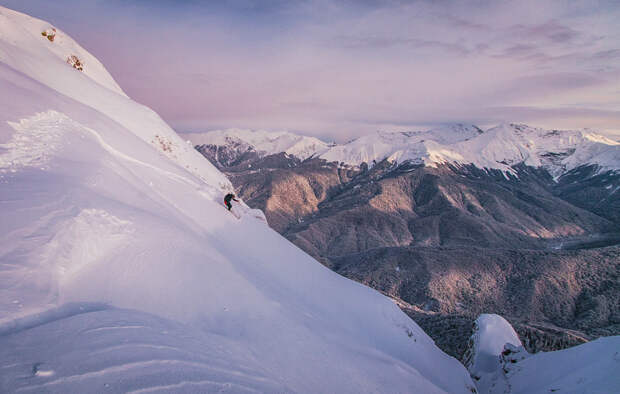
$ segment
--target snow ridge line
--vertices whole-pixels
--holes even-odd
[[[136,394],[158,392],[162,391],[165,392],[171,392],[171,390],[177,390],[183,388],[188,388],[188,386],[198,389],[198,387],[207,385],[208,386],[214,386],[220,388],[220,390],[235,388],[250,392],[261,392],[261,391],[235,383],[224,383],[211,380],[201,380],[197,381],[183,381],[175,384],[156,386],[129,391],[126,394]]]
[[[11,321],[5,322],[0,324],[0,336],[4,336],[14,334],[18,332],[44,325],[55,321],[82,314],[112,309],[112,307],[104,303],[87,302],[83,303],[68,303],[58,307],[42,312],[15,319]]]
[[[187,178],[182,176],[141,161],[127,155],[108,144],[98,132],[88,127],[83,126],[85,130],[89,131],[96,139],[103,148],[108,152],[118,157],[135,164],[141,165],[150,169],[154,170],[167,176],[171,178],[187,184],[194,187],[199,188],[200,186],[199,184]]]
[[[146,368],[154,366],[179,365],[229,374],[232,377],[244,379],[249,383],[253,383],[257,384],[274,382],[270,379],[264,377],[242,373],[232,370],[224,370],[217,367],[213,367],[206,363],[176,359],[154,359],[150,360],[138,361],[112,366],[94,371],[62,377],[38,385],[26,386],[18,389],[17,391],[26,391],[62,384],[78,382],[86,379],[100,377],[110,373],[114,373],[125,372],[129,369],[138,368]]]
[[[213,199],[213,193],[206,193],[205,189],[209,186],[205,183],[201,184],[185,177],[171,172],[145,162],[136,159],[118,150],[106,142],[100,134],[93,129],[83,125],[81,125],[85,130],[92,134],[104,150],[117,157],[132,163],[140,165],[155,171],[169,178],[193,187],[198,193],[204,197]],[[164,197],[163,193],[157,193],[163,198],[172,206],[176,208],[181,212],[184,210],[173,201]]]

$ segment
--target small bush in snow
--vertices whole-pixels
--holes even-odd
[[[72,55],[67,58],[67,63],[73,67],[74,68],[80,71],[83,71],[83,63],[79,60],[77,56],[73,55]]]
[[[51,42],[53,42],[55,38],[56,33],[56,29],[54,28],[50,28],[52,29],[48,29],[42,32],[41,31],[41,35],[45,37]]]

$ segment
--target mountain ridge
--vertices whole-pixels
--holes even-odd
[[[483,131],[478,126],[458,124],[423,131],[401,132],[378,132],[357,138],[344,144],[326,144],[314,138],[282,132],[273,132],[232,129],[200,133],[183,134],[195,145],[215,145],[235,149],[241,154],[253,149],[260,157],[283,152],[294,155],[303,160],[313,157],[354,166],[379,162],[385,159],[397,163],[409,162],[434,166],[441,164],[472,164],[484,169],[498,169],[511,174],[516,174],[512,166],[519,164],[545,168],[556,178],[573,169],[585,165],[598,165],[601,171],[620,171],[620,143],[590,130],[546,130],[521,124],[504,123]],[[284,137],[288,139],[294,139],[304,145],[303,154],[297,156],[295,147],[283,146],[273,142]]]
[[[512,322],[532,351],[561,349],[595,337],[620,333],[617,323],[613,267],[617,267],[620,238],[620,173],[615,170],[602,171],[597,164],[585,164],[554,176],[548,169],[563,168],[552,161],[556,158],[536,157],[538,162],[551,161],[551,166],[529,166],[523,160],[510,164],[510,173],[499,169],[480,168],[473,164],[445,163],[429,167],[418,161],[391,162],[387,159],[374,163],[350,166],[316,157],[303,160],[287,154],[260,155],[255,151],[235,152],[226,146],[197,145],[196,149],[212,162],[215,149],[228,158],[218,166],[230,177],[238,193],[250,206],[263,209],[271,226],[301,248],[335,271],[375,288],[397,300],[405,311],[427,330],[444,350],[457,357],[462,357],[464,336],[455,332],[454,326],[468,331],[477,314],[484,312],[500,313]],[[548,274],[559,279],[556,284],[545,280],[546,262],[556,267],[566,265],[568,272]],[[490,286],[480,284],[481,270],[491,268],[496,275],[485,276]],[[565,306],[568,320],[553,311],[555,302]],[[533,130],[538,134],[555,139],[560,132]],[[518,307],[502,300],[523,300]],[[461,261],[463,266],[445,264],[449,261]],[[574,135],[567,135],[567,143],[574,143]],[[398,138],[410,138],[407,134],[397,133]],[[541,291],[548,295],[549,301],[541,298]],[[573,289],[567,294],[563,286]],[[529,275],[531,282],[522,280]]]

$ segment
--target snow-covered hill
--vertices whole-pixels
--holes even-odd
[[[583,165],[597,165],[601,171],[620,170],[620,143],[590,130],[546,130],[519,124],[503,124],[485,131],[471,125],[454,124],[426,131],[393,133],[379,132],[361,137],[342,145],[330,145],[314,143],[303,143],[303,149],[289,149],[272,143],[267,149],[265,141],[279,141],[281,133],[255,132],[247,130],[234,130],[229,133],[235,137],[226,138],[219,132],[187,135],[194,145],[210,144],[220,146],[243,146],[244,151],[249,147],[266,154],[284,152],[295,155],[297,150],[303,151],[303,155],[296,155],[302,159],[315,155],[332,162],[341,162],[351,165],[376,162],[386,159],[398,162],[409,161],[430,166],[442,163],[472,164],[480,168],[498,169],[514,174],[513,166],[520,164],[536,167],[544,167],[555,177]],[[287,139],[298,141],[310,141],[309,137],[293,136],[286,132]]]
[[[477,319],[471,340],[466,363],[474,378],[481,394],[509,393],[514,394],[526,393],[531,394],[555,392],[564,393],[615,393],[620,385],[620,376],[617,372],[620,361],[620,336],[603,338],[565,350],[530,354],[525,350],[511,325],[499,315],[484,314]]]
[[[128,98],[99,63],[70,38],[47,23],[0,7],[0,266],[0,392],[8,392],[326,392],[382,392],[467,393],[474,386],[466,370],[456,360],[439,351],[431,339],[390,300],[376,292],[331,272],[269,228],[257,215],[245,213],[238,221],[220,204],[224,193],[232,188],[226,178],[149,109]],[[69,61],[72,55],[80,59],[80,67]]]

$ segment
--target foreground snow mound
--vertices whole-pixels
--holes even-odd
[[[500,316],[484,314],[477,319],[465,358],[465,363],[476,383],[479,393],[484,394],[515,394],[560,392],[565,393],[614,393],[620,385],[620,377],[617,372],[620,364],[620,337],[603,338],[575,347],[559,351],[530,354],[524,349],[516,333],[510,324]]]
[[[65,306],[34,317],[0,336],[0,358],[3,362],[3,372],[0,376],[0,391],[32,393],[51,392],[74,392],[78,393],[127,392],[137,393],[160,392],[290,392],[291,389],[271,379],[260,365],[260,360],[249,351],[233,341],[165,319],[136,311],[117,309],[95,304],[67,304]]]
[[[518,336],[510,324],[502,316],[491,314],[483,314],[478,317],[474,324],[474,332],[471,339],[471,345],[468,352],[465,363],[472,375],[477,376],[486,373],[492,373],[496,371],[500,354],[502,353],[506,344],[518,347],[522,345]]]
[[[174,392],[402,392],[449,393],[470,392],[473,385],[464,367],[440,351],[430,338],[387,297],[329,271],[269,228],[260,213],[241,206],[238,219],[223,207],[221,199],[231,187],[227,179],[171,130],[154,112],[67,64],[45,46],[55,44],[39,34],[44,23],[0,7],[3,22],[0,29],[0,217],[0,392]],[[13,42],[15,35],[27,37],[17,47]],[[54,63],[53,75],[42,70]]]
[[[602,394],[618,392],[620,385],[620,336],[601,338],[594,341],[568,349],[553,352],[539,353],[516,363],[510,363],[506,365],[506,375],[511,387],[511,393],[548,393],[552,392],[565,393],[598,393]]]

